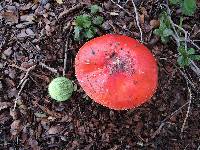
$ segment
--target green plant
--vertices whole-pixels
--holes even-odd
[[[169,0],[170,3],[174,5],[179,5],[183,14],[188,16],[192,16],[195,12],[197,7],[196,0]]]
[[[173,32],[171,28],[171,24],[170,21],[168,17],[169,17],[167,13],[168,12],[163,11],[160,15],[159,20],[160,20],[160,24],[159,28],[154,30],[154,34],[155,34],[159,36],[160,36],[161,40],[163,43],[167,43],[169,40],[171,34],[172,36]]]
[[[72,94],[74,87],[73,89],[73,85],[72,81],[64,77],[58,77],[54,79],[53,79],[49,85],[48,88],[49,95],[52,96],[50,97],[58,101],[64,101],[70,98]]]
[[[200,55],[195,54],[195,49],[193,48],[187,48],[186,50],[185,45],[186,44],[181,43],[181,46],[179,46],[178,51],[179,51],[179,55],[178,60],[177,59],[179,65],[181,66],[179,67],[184,67],[189,65],[193,59],[194,60],[200,61]]]
[[[99,26],[100,27],[102,25],[103,21],[103,17],[98,15],[97,14],[97,13],[102,11],[102,8],[100,6],[96,5],[92,5],[90,8],[90,14],[85,14],[77,16],[75,19],[74,35],[74,39],[78,41],[84,39],[90,39],[94,37],[96,34]]]
[[[182,42],[178,41],[180,37],[180,39],[184,39],[186,37],[181,37],[182,35],[180,30],[175,31],[180,35],[176,35],[174,29],[172,28],[172,24],[170,21],[170,17],[165,11],[161,13],[160,16],[159,21],[160,19],[160,24],[159,28],[154,30],[154,34],[160,36],[162,42],[165,44],[168,43],[170,38],[174,38],[178,44],[177,43],[179,55],[177,61],[180,67],[184,67],[189,65],[190,64],[192,60],[200,61],[200,55],[196,54],[194,48],[188,47],[187,46],[185,42]],[[180,17],[180,24],[179,26],[181,29],[183,21],[183,17]]]

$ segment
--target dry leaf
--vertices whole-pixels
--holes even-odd
[[[9,22],[14,23],[18,23],[18,14],[16,12],[12,11],[6,11],[8,12],[4,12],[1,14],[6,21]]]
[[[0,50],[1,48],[5,43],[5,37],[2,35],[0,35]],[[1,15],[0,14],[0,16],[1,16]]]
[[[19,9],[23,11],[26,10],[30,9],[33,5],[30,1],[28,4],[22,6],[21,5]]]
[[[145,20],[145,15],[143,14],[141,15],[140,16],[140,20],[141,24],[144,24]]]
[[[16,135],[20,132],[22,128],[20,120],[16,120],[11,124],[11,128],[10,131],[12,135]]]
[[[11,103],[9,102],[0,102],[0,111],[7,108],[11,106]]]
[[[150,23],[151,28],[153,29],[159,27],[160,23],[159,20],[151,20]]]
[[[12,120],[17,120],[19,117],[20,116],[19,111],[18,111],[11,109],[10,110],[10,116],[14,119]]]
[[[26,21],[27,22],[33,23],[34,19],[35,20],[34,16],[36,16],[34,14],[30,14],[28,15],[24,15],[20,16],[20,20],[22,21]]]
[[[26,33],[26,31],[27,30],[23,29],[21,31],[17,36],[17,38],[24,38],[28,36]]]
[[[35,36],[35,34],[29,27],[28,29],[27,27],[26,32],[27,35],[33,37],[31,36]]]
[[[110,15],[113,16],[118,16],[120,14],[116,12],[110,12]]]
[[[36,104],[42,111],[51,116],[53,116],[57,118],[61,118],[63,116],[61,114],[54,111],[49,110],[48,108],[43,106],[36,103]]]
[[[55,1],[59,4],[63,4],[63,1],[61,0],[57,0]]]
[[[55,135],[53,134],[58,134],[63,130],[63,126],[62,126],[56,125],[58,126],[54,126],[50,127],[49,131],[48,129],[48,134]]]
[[[4,112],[0,113],[0,120],[1,124],[3,124],[10,120],[11,119],[12,119],[10,115],[7,114],[7,111],[2,111]]]

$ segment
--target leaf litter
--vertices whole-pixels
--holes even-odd
[[[56,68],[59,74],[62,74],[63,64],[63,47],[67,38],[66,36],[73,24],[69,23],[77,16],[82,14],[87,6],[93,4],[98,4],[102,9],[102,13],[104,20],[101,30],[98,34],[115,33],[123,34],[140,39],[140,36],[134,18],[133,8],[130,1],[125,4],[123,0],[118,2],[126,10],[130,12],[131,16],[110,1],[92,1],[88,0],[72,1],[55,1],[43,0],[25,1],[16,2],[12,1],[8,3],[4,1],[0,3],[0,49],[1,53],[0,62],[0,120],[1,136],[0,143],[2,148],[7,149],[15,148],[28,149],[57,149],[61,148],[68,149],[129,149],[156,149],[160,148],[165,149],[197,149],[199,145],[199,141],[198,137],[200,136],[198,120],[200,118],[199,105],[198,101],[194,102],[182,140],[179,134],[183,122],[186,109],[171,118],[167,124],[152,138],[160,124],[166,117],[183,105],[187,100],[187,90],[185,87],[185,82],[181,74],[174,65],[176,63],[175,50],[175,45],[162,45],[155,35],[151,34],[154,28],[158,27],[160,23],[158,19],[160,1],[135,2],[139,11],[139,15],[146,44],[152,51],[157,59],[160,68],[159,87],[157,92],[150,102],[136,109],[127,111],[113,111],[99,105],[91,101],[85,94],[77,82],[75,78],[73,66],[73,61],[79,47],[84,43],[83,41],[77,42],[73,41],[73,35],[69,36],[70,40],[68,53],[67,66],[67,76],[73,79],[78,86],[76,91],[69,102],[63,103],[57,103],[51,100],[48,95],[47,88],[48,82],[55,77],[54,73],[42,67],[38,66],[30,72],[28,77],[29,81],[24,88],[18,101],[16,111],[11,111],[14,105],[14,101],[19,91],[18,85],[26,73],[25,70],[29,68],[33,65],[41,62],[52,68]],[[198,20],[198,12],[194,17],[186,18],[186,29],[192,32],[191,37],[195,40],[199,39],[198,31],[200,30]],[[199,80],[189,71],[185,72],[191,75],[192,79],[198,90]],[[197,98],[197,94],[192,95]]]

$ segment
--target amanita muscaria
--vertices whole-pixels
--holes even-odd
[[[103,36],[92,39],[81,47],[76,57],[75,62],[75,68],[76,76],[81,86],[88,96],[92,99],[98,103],[108,107],[112,109],[119,110],[130,109],[136,107],[149,100],[155,92],[157,87],[158,77],[158,70],[157,66],[156,61],[152,54],[145,46],[134,39],[123,35],[108,34]]]

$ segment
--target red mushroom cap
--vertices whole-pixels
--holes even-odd
[[[147,101],[151,98],[155,91],[157,87],[158,77],[158,70],[157,65],[155,59],[149,50],[145,46],[134,39],[123,35],[108,34],[103,36],[92,39],[81,47],[76,57],[75,62],[75,70],[77,78],[81,86],[88,96],[98,103],[113,109],[117,110],[121,110],[133,108],[138,106]]]

